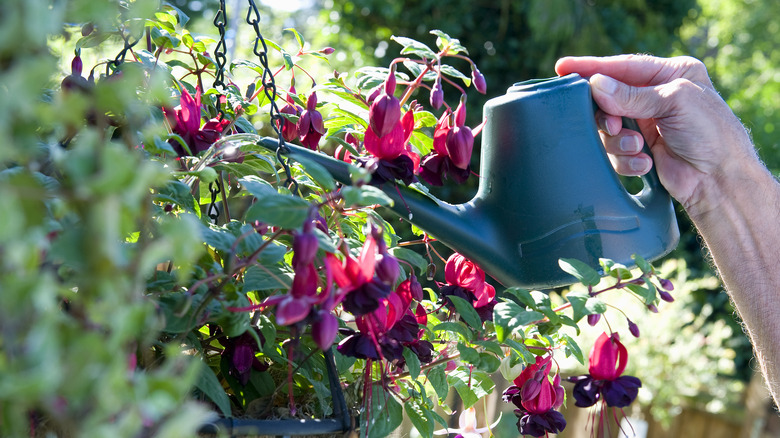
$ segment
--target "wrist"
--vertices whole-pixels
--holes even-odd
[[[772,175],[753,153],[748,156],[735,157],[724,162],[717,172],[702,177],[695,190],[694,194],[683,206],[689,216],[695,223],[699,223],[711,217],[722,217],[723,210],[734,208],[740,211],[754,211],[762,206],[776,205],[776,198],[780,197],[776,181]]]

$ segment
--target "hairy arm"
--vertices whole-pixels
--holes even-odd
[[[705,241],[728,292],[741,316],[776,404],[780,405],[780,254],[780,185],[760,161],[745,129],[715,90],[702,63],[687,57],[665,59],[646,56],[623,55],[603,58],[562,58],[555,67],[559,74],[577,73],[590,78],[594,98],[601,109],[597,117],[607,151],[618,172],[628,175],[639,175],[647,172],[652,164],[649,156],[642,153],[638,133],[621,128],[619,116],[636,117],[653,153],[653,160],[662,184],[683,206]]]

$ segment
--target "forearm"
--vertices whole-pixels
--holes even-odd
[[[754,346],[755,353],[775,401],[780,403],[780,268],[780,186],[766,169],[756,160],[748,160],[738,166],[739,170],[732,172],[705,190],[704,198],[697,206],[688,206],[688,212],[704,239],[728,292],[736,307]]]

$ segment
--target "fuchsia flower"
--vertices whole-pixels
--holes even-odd
[[[552,356],[537,356],[534,364],[528,365],[514,381],[514,386],[510,386],[503,394],[504,401],[513,403],[517,407],[515,413],[519,419],[518,428],[521,434],[540,437],[549,433],[558,433],[565,428],[566,422],[563,416],[556,410],[562,405],[564,398],[564,390],[560,383],[560,376],[557,372],[551,382],[549,374],[551,367]]]
[[[485,281],[485,272],[475,264],[458,253],[453,253],[448,259],[445,265],[445,281],[450,284],[459,286],[473,293],[475,297],[474,306],[478,308],[486,305],[493,301],[496,293],[494,287]]]
[[[489,431],[497,425],[500,421],[501,417],[495,422],[492,425],[480,428],[477,427],[476,409],[473,406],[462,411],[458,420],[458,428],[451,428],[439,430],[432,432],[436,435],[443,435],[455,433],[458,434],[456,438],[482,438],[482,434]]]
[[[434,139],[433,143],[434,151],[423,159],[419,171],[420,176],[431,185],[442,185],[444,178],[451,177],[460,183],[465,182],[470,174],[470,161],[473,150],[474,132],[465,123],[466,115],[465,96],[460,102],[454,114],[448,111],[443,114],[437,123],[434,133]]]
[[[317,150],[319,141],[326,131],[324,125],[322,114],[316,109],[317,101],[317,97],[316,92],[312,91],[307,100],[307,108],[302,113],[298,122],[298,132],[302,144],[308,148],[313,150]]]
[[[201,96],[199,88],[194,98],[186,89],[182,88],[180,99],[180,105],[175,109],[162,109],[170,124],[173,132],[181,136],[189,148],[193,156],[207,149],[220,138],[225,127],[231,123],[227,120],[216,118],[210,120],[201,127]],[[174,140],[168,141],[179,156],[189,155],[178,142]]]
[[[236,337],[218,338],[218,342],[226,348],[222,351],[222,356],[229,361],[228,374],[234,377],[244,386],[248,383],[253,369],[257,371],[266,371],[270,365],[261,362],[256,358],[255,354],[260,351],[256,341],[247,331],[241,335]],[[257,331],[257,335],[262,342],[265,342],[261,332]]]
[[[626,348],[620,341],[617,332],[610,335],[602,333],[596,341],[590,353],[589,362],[589,374],[570,378],[575,384],[573,395],[576,400],[575,405],[581,407],[589,407],[603,400],[607,407],[622,408],[631,404],[637,396],[638,390],[641,386],[641,382],[638,378],[631,376],[621,376],[628,362],[628,354]]]
[[[374,176],[371,183],[378,185],[388,181],[402,180],[407,185],[415,180],[414,173],[420,162],[419,156],[410,149],[409,141],[414,130],[414,110],[417,105],[415,101],[409,105],[409,109],[402,115],[400,102],[393,94],[396,87],[396,78],[392,69],[383,87],[378,88],[382,93],[374,97],[375,91],[368,99],[372,102],[369,111],[369,125],[366,130],[364,138],[365,149],[375,158],[359,160],[363,165],[371,171]]]
[[[285,118],[282,118],[281,125],[282,134],[285,141],[290,142],[297,140],[299,135],[298,124],[291,121]],[[302,112],[302,108],[295,103],[291,96],[296,94],[295,87],[291,86],[285,100],[286,104],[278,112],[295,116],[300,116]]]

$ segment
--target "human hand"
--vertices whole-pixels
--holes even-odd
[[[556,72],[560,75],[575,73],[590,78],[593,97],[601,109],[597,114],[597,121],[607,151],[617,171],[625,175],[642,175],[650,170],[652,162],[649,156],[641,151],[642,139],[636,132],[623,128],[620,117],[624,116],[636,119],[651,150],[660,181],[672,195],[687,209],[711,209],[715,200],[707,197],[708,189],[733,172],[737,172],[747,159],[758,162],[747,132],[713,87],[703,63],[691,57],[663,58],[633,55],[622,55],[610,57],[568,57],[560,59],[556,65]]]

